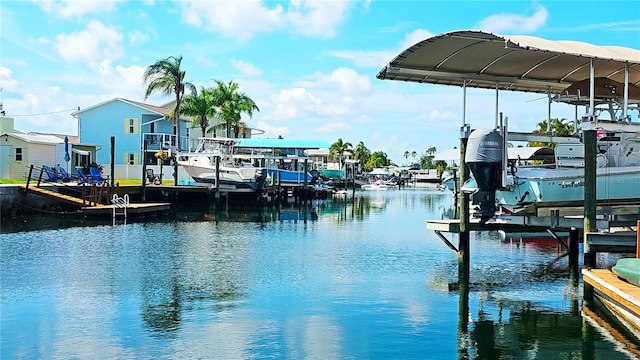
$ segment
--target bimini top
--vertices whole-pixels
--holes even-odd
[[[640,50],[615,46],[600,46],[574,41],[552,41],[530,36],[504,36],[488,32],[472,30],[463,30],[445,33],[426,39],[404,50],[378,73],[377,78],[382,79],[462,86],[466,80],[468,87],[484,88],[530,92],[559,94],[574,83],[590,78],[590,61],[594,60],[594,78],[605,78],[624,84],[625,80],[625,64],[629,67],[629,84],[640,86]]]

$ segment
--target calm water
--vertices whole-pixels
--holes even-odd
[[[315,203],[309,213],[284,208],[282,212],[206,214],[202,211],[180,212],[177,221],[72,227],[1,234],[1,359],[264,359],[461,359],[633,359],[633,355],[581,317],[582,288],[570,282],[566,256],[558,259],[556,245],[510,243],[489,232],[472,235],[470,311],[460,313],[460,295],[448,286],[457,280],[457,256],[425,226],[425,219],[438,219],[449,212],[453,202],[450,194],[428,189],[407,189],[399,191],[357,193],[354,204],[329,200]]]

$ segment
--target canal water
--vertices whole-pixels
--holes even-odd
[[[472,233],[469,301],[456,290],[458,256],[424,225],[426,220],[450,216],[454,204],[451,194],[432,188],[407,188],[402,190],[358,192],[354,200],[332,199],[314,202],[306,211],[291,207],[261,211],[235,210],[215,212],[206,208],[181,208],[169,219],[112,226],[110,222],[78,225],[61,218],[32,218],[17,224],[2,223],[0,275],[1,279],[0,338],[2,359],[463,359],[635,359],[628,346],[618,342],[582,314],[582,285],[569,277],[568,260],[553,242],[507,241],[495,232]]]

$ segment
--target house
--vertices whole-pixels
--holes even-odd
[[[78,145],[75,137],[69,135],[67,147],[69,154],[69,161],[65,161],[65,135],[34,133],[24,133],[14,129],[14,119],[10,117],[0,116],[0,178],[7,179],[25,179],[28,175],[32,164],[39,170],[44,164],[53,167],[60,165],[69,172],[77,166],[83,166],[89,164],[95,151],[90,145]]]
[[[160,106],[156,106],[121,98],[115,98],[77,111],[71,114],[78,119],[78,132],[80,140],[84,143],[98,144],[99,149],[96,160],[97,164],[111,164],[111,136],[115,140],[114,159],[114,165],[149,165],[158,163],[154,153],[161,151],[173,152],[177,150],[177,141],[171,116],[176,101]],[[192,127],[192,119],[182,115],[179,120],[180,134],[180,151],[194,150],[198,139],[202,135],[199,127]],[[246,127],[240,137],[250,137],[253,129]],[[217,128],[215,136],[224,136],[225,132],[223,128]],[[168,165],[171,160],[167,159],[163,164]],[[146,141],[146,151],[142,150]],[[206,136],[214,136],[212,133]]]

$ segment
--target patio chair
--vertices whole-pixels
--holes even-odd
[[[57,182],[58,180],[56,173],[50,166],[44,165],[43,164],[43,169],[44,169],[48,177],[47,181],[52,182]]]
[[[59,165],[58,164],[57,171],[59,180],[60,179],[63,181],[67,182],[69,181],[78,180],[75,178],[67,172],[64,168]]]
[[[159,176],[155,175],[154,170],[152,169],[146,169],[146,180],[147,180],[149,184],[153,184],[158,185],[160,184],[160,181]]]
[[[101,185],[103,183],[108,183],[109,178],[107,177],[103,177],[101,173],[97,168],[91,166],[90,170],[90,174],[93,180],[97,185]]]
[[[78,176],[78,185],[80,185],[85,184],[90,185],[94,183],[93,179],[85,175],[80,167],[79,167],[77,168],[76,168]]]

